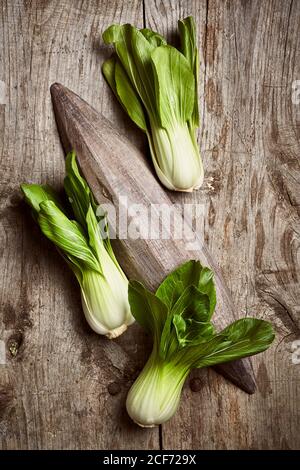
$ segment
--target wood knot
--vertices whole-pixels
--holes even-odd
[[[14,191],[10,196],[9,201],[10,207],[14,208],[20,206],[23,202],[23,198],[20,192],[21,191]]]
[[[110,382],[112,383],[108,384],[107,389],[110,395],[114,396],[115,395],[119,394],[121,390],[121,387],[119,383],[117,382]]]
[[[8,349],[12,357],[16,357],[18,355],[19,351],[20,348],[23,342],[23,334],[20,332],[16,332],[9,337],[7,344]]]
[[[189,383],[190,388],[192,392],[198,392],[202,389],[203,385],[203,381],[199,378],[192,378]]]

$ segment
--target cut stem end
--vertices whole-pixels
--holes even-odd
[[[108,332],[105,336],[110,339],[114,339],[121,335],[122,334],[127,330],[127,325],[124,324],[119,327],[112,330]]]

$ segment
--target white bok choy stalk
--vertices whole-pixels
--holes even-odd
[[[131,314],[128,299],[128,281],[117,261],[111,246],[107,231],[107,224],[105,218],[99,219],[96,214],[96,206],[90,189],[78,170],[75,153],[71,151],[66,158],[66,175],[64,183],[65,191],[71,204],[74,217],[70,217],[52,188],[46,185],[26,184],[20,185],[26,201],[32,208],[34,217],[46,237],[53,242],[74,273],[80,285],[83,310],[88,323],[95,332],[113,339],[123,333],[134,320]]]
[[[200,187],[203,181],[203,167],[196,139],[196,130],[199,126],[198,98],[197,93],[198,71],[198,51],[196,45],[195,23],[192,16],[178,22],[179,31],[181,39],[181,51],[167,44],[164,38],[157,33],[148,29],[138,29],[129,24],[121,25],[112,25],[102,34],[105,44],[114,44],[116,53],[103,64],[102,71],[107,81],[123,107],[136,125],[146,133],[149,143],[152,160],[156,171],[161,183],[169,189],[179,191],[191,191]]]
[[[212,270],[201,266],[200,262],[191,260],[179,267],[164,280],[154,295],[137,281],[129,281],[129,300],[133,316],[153,336],[153,348],[149,359],[128,393],[126,405],[128,414],[139,426],[150,427],[164,423],[174,415],[178,406],[183,385],[187,376],[192,368],[202,368],[238,359],[259,353],[267,349],[275,338],[271,324],[263,320],[252,318],[244,318],[236,321],[220,332],[216,332],[211,322],[216,303],[216,296]]]

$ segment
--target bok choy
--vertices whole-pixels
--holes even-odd
[[[212,271],[196,261],[189,261],[170,274],[159,287],[155,295],[146,289],[141,283],[135,281],[129,282],[129,300],[133,316],[153,336],[153,350],[143,370],[129,391],[126,404],[129,415],[139,425],[149,427],[163,423],[170,419],[176,411],[180,400],[181,391],[187,376],[192,368],[200,368],[214,365],[256,354],[266,350],[275,338],[271,324],[265,321],[248,317],[236,321],[220,332],[216,332],[211,320],[216,304],[216,295]]]
[[[195,24],[192,16],[178,22],[179,32],[181,40],[181,51],[167,44],[165,39],[159,34],[148,29],[138,29],[129,24],[121,25],[111,25],[103,34],[103,39],[106,44],[114,44],[116,54],[104,63],[102,69],[104,76],[123,107],[137,126],[146,133],[154,166],[161,183],[171,190],[184,191],[191,191],[200,187],[203,181],[203,168],[196,138],[196,130],[199,125],[198,98],[197,93],[198,69],[198,52],[196,44]]]
[[[59,251],[74,273],[80,285],[83,310],[90,327],[96,332],[111,338],[119,336],[134,320],[131,314],[128,299],[128,281],[117,261],[112,249],[107,232],[107,225],[105,219],[99,219],[96,214],[96,205],[89,187],[80,174],[77,166],[75,152],[70,152],[66,158],[66,175],[64,183],[64,187],[73,211],[74,217],[70,217],[55,192],[48,185],[24,184],[20,185],[26,201],[32,207],[33,215],[44,235],[56,245]]]

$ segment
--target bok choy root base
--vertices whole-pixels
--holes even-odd
[[[191,191],[200,187],[203,181],[203,169],[196,138],[196,130],[199,125],[198,98],[197,93],[198,69],[198,51],[196,45],[195,23],[192,16],[178,22],[181,45],[181,51],[167,44],[165,39],[157,33],[148,29],[139,30],[130,24],[110,26],[103,34],[105,44],[114,44],[116,54],[104,63],[102,69],[104,76],[123,107],[137,126],[146,133],[154,166],[161,183],[169,189],[180,191]]]
[[[169,275],[158,288],[155,295],[145,288],[141,283],[134,281],[129,282],[129,300],[133,317],[153,336],[153,350],[143,370],[129,391],[126,404],[128,414],[140,426],[150,427],[164,423],[174,415],[178,406],[183,385],[187,376],[192,368],[199,368],[219,364],[260,353],[268,348],[274,339],[274,332],[271,324],[263,320],[248,317],[236,321],[220,332],[216,332],[211,320],[216,304],[216,295],[212,270],[201,266],[199,261],[188,261]]]
[[[32,184],[22,184],[21,187],[27,203],[31,206],[34,217],[46,237],[56,245],[60,253],[74,273],[80,285],[83,310],[90,327],[96,332],[113,339],[123,333],[134,320],[131,314],[128,299],[128,280],[120,267],[112,249],[108,235],[106,221],[104,216],[98,217],[96,211],[96,205],[89,187],[80,174],[76,162],[75,152],[70,152],[66,158],[66,176],[64,182],[64,188],[72,208],[65,208],[59,198],[49,186]]]

